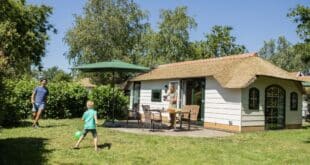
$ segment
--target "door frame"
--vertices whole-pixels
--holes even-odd
[[[134,82],[133,83],[133,87],[132,85],[133,89],[132,106],[131,108],[133,109],[136,107],[134,107],[135,105],[134,100],[135,102],[135,97],[134,94],[135,96],[135,92],[136,90],[135,85],[138,85],[139,83],[138,95],[137,106],[139,107],[137,107],[139,111],[140,103],[140,98],[141,86],[141,82],[140,81],[136,81]]]
[[[206,81],[205,77],[199,77],[197,78],[191,78],[183,79],[180,81],[181,87],[180,89],[183,90],[179,93],[181,93],[181,101],[180,101],[182,105],[181,107],[185,106],[187,101],[186,98],[186,94],[188,89],[187,88],[187,82],[189,81],[193,81],[197,80],[201,82],[202,82],[200,89],[202,93],[201,99],[200,110],[201,115],[199,119],[198,120],[204,121],[205,115],[204,117],[205,107],[205,91]],[[192,97],[191,99],[193,99]]]
[[[283,112],[284,110],[283,117],[283,128],[275,128],[278,129],[284,129],[286,126],[286,92],[284,88],[279,85],[274,84],[267,86],[265,89],[265,97],[264,95],[265,101],[264,115],[265,121],[265,130],[271,130],[273,129],[268,129],[266,123],[267,123],[266,121],[266,117],[267,101],[267,90],[271,87],[276,87],[282,90],[283,90],[284,96],[283,101],[284,99],[283,104]]]

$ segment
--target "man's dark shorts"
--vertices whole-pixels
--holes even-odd
[[[90,133],[91,131],[93,138],[96,138],[97,137],[97,133],[96,129],[84,129],[83,133],[83,137],[85,137],[89,131]]]

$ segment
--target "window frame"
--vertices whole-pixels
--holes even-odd
[[[251,110],[259,110],[260,98],[260,93],[259,89],[255,87],[251,87],[249,90],[249,94],[248,97],[249,95],[248,102],[248,109]],[[254,102],[251,95],[252,93],[252,91],[256,91],[256,93],[257,95],[253,97],[256,97],[256,104],[254,105],[253,106]]]
[[[151,92],[151,101],[154,102],[162,102],[162,90],[160,89],[152,89]],[[159,96],[158,100],[156,97],[156,99],[152,96],[154,96],[154,92],[159,92]]]
[[[298,111],[298,96],[297,92],[291,92],[290,95],[290,110],[293,111]],[[297,96],[296,97],[296,101],[295,104],[297,105],[293,106],[293,95]]]

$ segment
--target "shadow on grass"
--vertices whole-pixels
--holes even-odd
[[[305,141],[303,142],[305,143],[310,143],[310,139]]]
[[[45,156],[45,154],[46,154],[52,151],[50,151],[44,148],[44,147],[46,143],[47,139],[41,138],[23,137],[19,137],[21,138],[16,138],[0,139],[0,164],[45,164],[47,160]]]
[[[43,128],[48,128],[57,127],[68,126],[65,124],[57,124],[55,125],[51,125],[39,126]]]
[[[305,125],[307,126],[302,126],[302,129],[310,129],[310,125]]]
[[[110,150],[112,146],[112,143],[105,143],[103,144],[99,144],[98,147],[99,149],[103,149],[108,148],[106,149]],[[95,146],[86,146],[84,147],[80,147],[83,148],[92,148]]]
[[[110,150],[111,146],[112,148],[112,143],[103,143],[105,144],[100,144],[99,143],[98,148],[103,149],[107,148],[108,149]]]
[[[3,127],[8,129],[12,128],[23,127],[21,128],[26,127],[32,127],[32,124],[34,124],[30,121],[19,121],[18,123],[12,126]],[[53,124],[49,125],[40,125],[40,127],[45,128],[59,127],[64,126],[68,126],[65,124]]]

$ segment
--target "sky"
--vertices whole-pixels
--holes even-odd
[[[282,35],[286,37],[291,43],[296,43],[300,41],[296,33],[296,25],[286,16],[288,12],[298,4],[309,5],[309,0],[134,0],[141,8],[149,13],[149,21],[154,30],[158,29],[159,15],[161,9],[173,9],[179,6],[188,6],[188,14],[194,18],[198,25],[196,28],[190,31],[190,40],[192,41],[205,39],[205,34],[210,32],[211,28],[215,25],[227,25],[233,27],[232,35],[237,38],[236,43],[245,45],[249,52],[258,52],[263,45],[264,41],[277,38]],[[74,27],[74,15],[79,15],[83,14],[83,8],[88,0],[27,0],[27,4],[44,4],[53,7],[53,13],[48,20],[54,25],[58,32],[57,34],[49,33],[50,39],[46,47],[47,52],[42,62],[45,69],[55,66],[57,66],[69,73],[72,66],[68,61],[65,56],[69,49],[68,45],[64,42],[63,38],[68,30]]]

